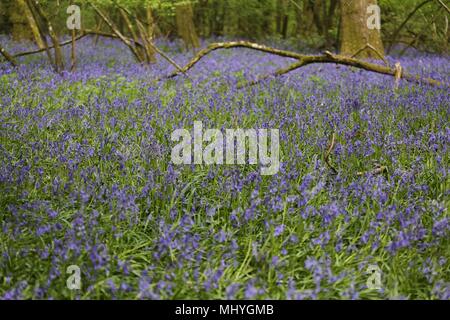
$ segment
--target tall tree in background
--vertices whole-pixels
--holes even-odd
[[[9,19],[12,25],[12,35],[13,39],[17,40],[21,40],[30,38],[29,35],[29,31],[26,18],[23,13],[19,5],[19,2],[14,0],[15,1],[10,1],[9,8]]]
[[[276,29],[277,33],[281,35],[286,39],[287,38],[288,26],[289,18],[288,11],[290,3],[288,0],[277,0],[277,10]]]
[[[367,11],[370,5],[377,5],[377,0],[340,0],[341,18],[341,24],[340,28],[341,36],[340,53],[346,55],[352,56],[356,54],[360,58],[380,58],[380,55],[384,55],[384,49],[381,37],[380,30],[376,29],[369,29],[367,20],[368,22],[369,15]]]
[[[193,17],[194,17],[191,2],[185,1],[180,3],[176,4],[175,11],[177,28],[179,36],[183,39],[187,50],[191,48],[195,50],[195,49],[200,47],[200,42],[196,32]]]
[[[40,20],[46,27],[46,31],[50,37],[52,41],[54,50],[54,68],[56,72],[60,72],[64,70],[64,58],[59,42],[59,38],[53,26],[53,25],[44,9],[42,7],[38,0],[30,0],[29,4],[30,3],[37,14]],[[59,7],[59,2],[58,5]]]
[[[25,16],[28,22],[28,24],[33,35],[35,41],[39,48],[40,49],[42,49],[46,47],[38,25],[29,5],[26,1],[27,0],[17,0],[17,3],[20,8],[21,13]]]

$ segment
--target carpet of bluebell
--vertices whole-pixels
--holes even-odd
[[[0,67],[0,299],[415,299],[450,299],[450,94],[447,87],[435,87],[404,82],[395,91],[393,78],[343,66],[312,65],[250,87],[238,88],[244,82],[293,62],[288,59],[244,49],[221,50],[206,57],[184,76],[162,81],[154,80],[175,70],[163,59],[150,66],[137,65],[128,51],[112,40],[103,40],[95,47],[91,38],[79,41],[77,71],[54,74],[43,54],[20,58],[21,64],[17,69],[3,62]],[[171,161],[171,133],[178,128],[192,128],[194,121],[202,121],[205,128],[275,128],[280,130],[280,171],[274,176],[261,176],[259,165],[174,165]],[[419,55],[389,59],[390,64],[398,61],[410,73],[429,76],[450,84],[450,58]],[[160,46],[180,64],[186,63],[193,53],[181,51],[178,43],[160,42]],[[81,267],[81,289],[71,291],[66,284],[70,264]],[[381,272],[381,288],[374,289],[367,286],[370,265],[377,265]],[[31,45],[1,39],[13,53],[31,49]],[[330,167],[324,160],[333,132],[337,141],[329,156]]]

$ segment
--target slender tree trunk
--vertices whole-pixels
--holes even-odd
[[[47,26],[48,32],[53,43],[55,55],[55,71],[57,72],[61,72],[64,68],[64,63],[62,51],[59,45],[59,40],[57,35],[51,23],[46,14],[41,7],[38,0],[34,0],[34,7],[37,13],[41,18],[45,25]]]
[[[155,34],[155,21],[153,15],[152,9],[150,5],[147,5],[146,9],[147,27],[147,41],[151,44],[153,43]],[[151,45],[148,50],[149,60],[150,63],[155,63],[156,61],[156,53],[152,47]]]
[[[301,29],[301,35],[306,37],[311,34],[308,33],[313,29],[314,20],[313,15],[313,11],[310,5],[308,0],[304,0],[303,3],[303,8],[301,16],[302,20]]]
[[[136,44],[140,41],[139,40],[138,36],[130,19],[129,18],[127,13],[123,8],[119,8],[119,11],[121,16],[124,21],[127,28],[131,36],[134,41],[134,46],[137,54],[138,54],[140,62],[145,60],[144,54],[145,56],[145,54],[141,47],[140,47]]]
[[[328,9],[328,12],[325,12],[326,16],[324,19],[325,36],[326,40],[326,45],[330,47],[333,41],[330,34],[330,30],[333,24],[336,9],[338,4],[338,0],[330,0],[330,5]]]
[[[56,68],[55,63],[51,52],[49,48],[45,31],[41,23],[39,23],[39,16],[34,8],[33,0],[26,0],[26,3],[33,17],[34,21],[36,21],[36,26],[37,24],[38,31],[43,42],[44,47],[48,60],[55,70]]]
[[[104,22],[100,17],[100,20],[97,15],[96,18],[97,24],[96,31],[99,32],[100,32],[102,28],[102,26]],[[99,34],[96,34],[94,38],[94,46],[97,46],[99,38]],[[99,21],[97,20],[99,19]]]
[[[288,34],[289,10],[290,3],[285,0],[279,0],[282,1],[281,6],[282,4],[281,19],[281,34],[284,39],[286,39]]]
[[[192,7],[190,3],[183,3],[176,5],[176,20],[178,33],[184,41],[186,49],[188,50],[192,48],[194,50],[200,47],[200,42],[195,29],[193,18],[193,12]]]
[[[371,5],[377,5],[377,0],[340,0],[341,14],[341,40],[340,53],[344,55],[352,56],[359,51],[358,58],[380,58],[379,55],[384,55],[384,49],[380,34],[380,30],[374,29],[370,30],[367,23],[369,16],[366,9]],[[373,51],[374,48],[379,54]],[[373,47],[371,48],[365,46],[367,46]],[[360,50],[366,48],[361,51]]]
[[[72,37],[71,50],[71,69],[72,73],[75,69],[76,67],[76,30],[74,27],[71,32]],[[71,0],[71,5],[75,4],[74,3],[74,2],[75,1]]]
[[[324,35],[324,22],[321,16],[322,11],[323,13],[324,0],[309,0],[311,11],[312,9],[313,21],[319,34],[320,35]]]
[[[17,2],[23,13],[27,19],[28,23],[29,26],[31,30],[35,41],[40,50],[41,49],[45,48],[45,45],[40,32],[39,28],[31,10],[28,4],[25,0],[17,0]]]
[[[27,19],[23,13],[19,2],[14,0],[10,2],[8,13],[10,21],[12,25],[11,33],[13,40],[17,40],[32,39],[29,36],[29,32],[27,24],[28,24]]]
[[[142,62],[142,61],[134,45],[131,40],[123,35],[123,34],[112,20],[99,8],[91,1],[88,1],[88,3],[94,10],[103,20],[111,29],[114,33],[131,51],[135,57],[138,62]]]

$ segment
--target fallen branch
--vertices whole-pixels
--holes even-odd
[[[255,85],[261,82],[270,78],[277,77],[285,74],[302,67],[303,65],[303,61],[299,61],[299,62],[294,63],[285,68],[277,69],[274,73],[265,75],[259,77],[255,80],[254,81],[250,81],[244,84],[238,85],[238,89],[240,89],[246,87]]]
[[[17,63],[14,57],[11,55],[0,45],[0,54],[10,63],[15,67],[16,65],[17,67]]]
[[[210,53],[219,49],[242,48],[246,48],[284,57],[298,60],[298,62],[285,69],[280,69],[275,72],[271,76],[278,76],[307,65],[319,63],[330,63],[350,66],[380,74],[388,75],[394,77],[397,73],[396,69],[368,62],[345,56],[336,54],[326,51],[321,55],[306,55],[290,51],[273,48],[258,44],[245,41],[234,41],[236,42],[213,43],[206,48],[201,50],[180,70],[175,71],[164,78],[173,78],[181,73],[185,73],[193,67],[204,57]],[[401,78],[411,82],[420,83],[424,83],[436,86],[449,85],[431,78],[423,78],[403,72]],[[248,85],[255,84],[262,80],[250,82]],[[271,75],[260,78],[263,80]]]
[[[289,58],[300,60],[304,57],[303,55],[293,52],[271,48],[266,46],[244,41],[235,41],[237,42],[214,43],[210,44],[207,48],[200,50],[182,69],[174,72],[166,78],[172,78],[178,75],[182,72],[186,72],[197,64],[203,57],[216,50],[221,49],[225,49],[242,47],[273,54]]]

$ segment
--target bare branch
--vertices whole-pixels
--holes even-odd
[[[245,41],[236,41],[234,42],[214,43],[198,52],[182,69],[169,74],[166,78],[172,78],[183,72],[186,72],[193,67],[204,57],[210,53],[218,49],[241,48],[245,48],[268,53],[284,57],[296,59],[300,62],[286,69],[281,69],[275,72],[274,76],[285,74],[291,71],[310,64],[323,63],[330,63],[350,66],[376,73],[395,77],[396,73],[396,69],[364,61],[341,55],[337,55],[325,50],[323,55],[305,55],[290,51],[282,50],[273,48],[258,44]],[[411,82],[420,83],[425,83],[430,85],[439,86],[443,85],[448,86],[448,84],[429,78],[423,78],[403,72],[402,73],[401,78]]]
[[[254,43],[243,41],[236,41],[234,42],[214,43],[209,45],[208,47],[199,51],[182,69],[182,71],[179,70],[169,75],[168,78],[172,78],[178,75],[182,72],[186,72],[198,63],[203,57],[216,50],[220,49],[239,48],[237,47],[247,48],[272,54],[295,59],[300,60],[305,56],[294,52],[276,49],[272,48],[262,45]]]
[[[239,89],[242,88],[255,85],[261,82],[270,78],[277,77],[283,75],[292,71],[300,68],[304,65],[303,61],[299,61],[292,64],[285,68],[282,68],[277,70],[273,73],[261,76],[257,78],[257,79],[238,86]]]
[[[450,15],[450,10],[448,6],[447,8],[447,5],[441,0],[437,0],[441,6],[445,8]]]
[[[132,24],[130,20],[126,11],[120,7],[119,6],[119,11],[124,20],[129,31],[134,41],[136,47],[136,44],[138,41],[138,37]],[[136,52],[139,56],[139,60],[143,62],[145,58],[143,52],[140,50],[143,48],[139,47],[137,48],[136,48]]]
[[[128,38],[124,36],[109,18],[94,4],[90,1],[86,1],[111,29],[118,37],[119,39],[127,45],[134,55],[137,60],[137,61],[142,62],[139,54],[136,49]]]
[[[393,46],[400,32],[410,19],[415,15],[417,11],[423,7],[425,5],[431,2],[433,0],[425,0],[425,1],[417,5],[410,13],[407,17],[402,23],[394,32],[392,37],[392,41],[389,46],[387,50],[388,53],[390,53]]]
[[[59,43],[58,37],[54,29],[52,24],[49,19],[47,15],[41,7],[38,0],[34,0],[33,4],[36,11],[39,16],[42,20],[46,26],[51,39],[53,44],[55,56],[55,63],[54,65],[56,72],[60,72],[64,69],[64,65],[63,56]]]
[[[160,55],[176,68],[179,71],[184,74],[186,74],[185,73],[179,65],[172,59],[161,50],[153,44],[151,40],[150,41],[150,36],[145,30],[144,24],[141,21],[141,20],[134,16],[125,8],[119,4],[115,1],[116,5],[128,15],[134,18],[136,21],[138,28],[139,29],[144,42],[144,47],[148,50],[147,46],[149,47]],[[146,54],[150,56],[150,53],[149,52]]]

